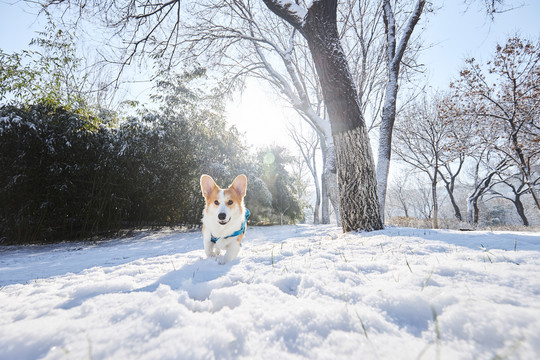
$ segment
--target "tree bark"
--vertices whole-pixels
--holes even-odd
[[[376,191],[376,184],[373,167],[363,166],[371,160],[371,151],[368,144],[366,145],[363,141],[367,135],[365,127],[359,127],[349,131],[334,135],[339,168],[338,175],[338,181],[340,196],[340,208],[343,209],[341,219],[341,223],[344,231],[366,230],[368,231],[382,229],[382,223],[379,211],[379,206]],[[362,151],[350,151],[351,148],[357,147],[364,144]]]
[[[313,3],[305,19],[302,33],[306,39],[312,55],[321,85],[331,124],[336,156],[339,194],[342,227],[345,232],[360,230],[374,230],[381,229],[382,225],[376,191],[376,184],[374,166],[366,126],[357,99],[357,95],[339,39],[336,20],[337,1],[319,1]]]
[[[337,0],[326,0],[314,1],[306,14],[299,13],[297,5],[292,4],[284,5],[281,1],[263,0],[268,8],[297,28],[307,40],[321,86],[331,125],[336,155],[341,223],[344,232],[359,230],[372,230],[383,229],[376,190],[375,170],[365,123],[357,99],[357,95],[341,44],[337,27]]]

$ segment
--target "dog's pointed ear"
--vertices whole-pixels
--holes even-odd
[[[239,196],[243,197],[246,195],[247,183],[247,178],[246,176],[242,174],[243,175],[238,175],[230,186],[230,188],[234,189],[237,193]]]
[[[217,186],[215,182],[212,178],[211,176],[205,174],[203,175],[202,175],[200,180],[201,188],[203,195],[205,198],[209,196]]]

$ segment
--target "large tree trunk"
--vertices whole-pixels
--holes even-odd
[[[316,0],[307,11],[295,3],[272,0],[263,0],[268,8],[294,26],[307,40],[321,86],[328,115],[330,120],[336,156],[341,222],[344,231],[383,229],[383,225],[381,220],[376,190],[375,171],[367,132],[355,89],[341,45],[337,28],[337,0]]]
[[[321,85],[331,124],[336,156],[341,218],[342,227],[345,232],[359,230],[374,230],[383,228],[380,215],[376,189],[375,171],[365,123],[357,99],[357,95],[340,42],[336,22],[337,1],[315,1],[307,13],[302,31],[308,43]]]
[[[340,196],[340,207],[342,210],[341,220],[344,231],[365,230],[374,230],[382,228],[382,223],[379,211],[379,206],[376,191],[376,183],[374,174],[373,163],[371,163],[371,167],[365,165],[372,162],[369,144],[364,143],[367,133],[365,127],[358,127],[355,129],[334,135],[339,169],[338,172],[338,180]],[[351,148],[361,147],[362,143],[365,146],[358,151],[351,151]]]

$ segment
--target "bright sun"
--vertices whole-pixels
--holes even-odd
[[[275,144],[285,146],[290,149],[294,146],[287,132],[289,124],[298,122],[298,115],[285,102],[272,92],[272,90],[255,80],[248,80],[244,92],[238,95],[237,98],[229,103],[226,108],[226,114],[227,120],[231,125],[235,125],[241,133],[245,133],[245,137],[249,145],[259,148],[268,145]]]

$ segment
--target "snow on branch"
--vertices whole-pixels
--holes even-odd
[[[415,27],[419,20],[426,2],[425,0],[418,0],[405,28],[400,42],[396,49],[397,40],[395,18],[391,5],[389,0],[385,0],[383,7],[384,11],[383,16],[386,28],[386,31],[388,39],[388,53],[389,63],[392,66],[396,66],[400,63],[407,46],[409,40]]]
[[[307,9],[301,6],[294,1],[288,0],[263,0],[263,1],[271,11],[285,20],[289,23],[296,28],[301,29],[304,21],[307,15],[308,11]]]

